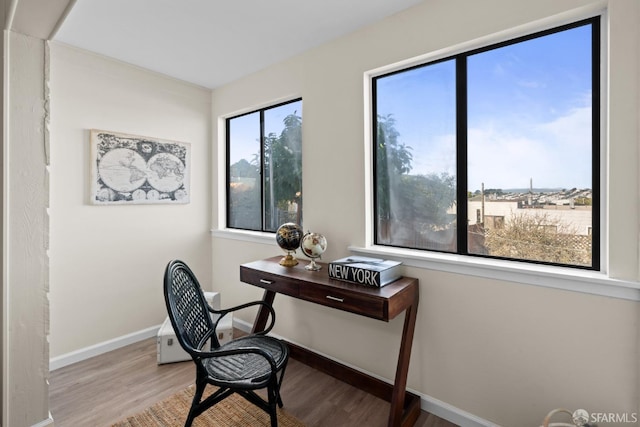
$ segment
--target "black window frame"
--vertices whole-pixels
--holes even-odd
[[[225,227],[229,229],[247,231],[269,233],[275,234],[275,230],[268,230],[265,225],[265,192],[264,187],[265,165],[265,155],[264,148],[265,133],[264,118],[265,112],[282,106],[302,101],[302,96],[294,99],[289,100],[229,117],[225,118],[226,164],[225,205],[226,212]],[[260,194],[261,224],[260,229],[232,227],[229,222],[231,216],[229,198],[231,179],[231,161],[230,156],[231,152],[230,147],[231,141],[230,124],[231,120],[250,115],[255,113],[259,113],[260,141],[260,175],[261,179],[260,186]],[[299,209],[303,209],[300,205]]]
[[[372,113],[372,134],[373,210],[373,241],[375,245],[393,247],[430,252],[435,252],[485,258],[599,271],[601,270],[601,138],[601,78],[602,74],[601,51],[601,16],[597,15],[589,18],[470,50],[416,65],[371,77]],[[591,42],[592,66],[592,148],[591,152],[592,166],[592,261],[591,266],[586,266],[495,256],[468,252],[467,209],[467,135],[467,58],[473,55],[587,25],[592,25]],[[456,78],[456,217],[457,230],[456,234],[457,244],[456,251],[416,248],[379,242],[377,210],[378,206],[377,175],[378,116],[376,83],[379,79],[423,67],[451,60],[455,60]],[[463,233],[459,224],[464,224]]]

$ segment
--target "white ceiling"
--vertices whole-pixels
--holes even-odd
[[[110,57],[205,87],[214,88],[261,69],[398,12],[425,0],[157,0],[78,0],[55,35],[54,40]]]

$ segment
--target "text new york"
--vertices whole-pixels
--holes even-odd
[[[380,287],[379,278],[379,272],[364,269],[350,266],[335,264],[329,264],[329,276],[334,278],[363,284],[373,286]]]

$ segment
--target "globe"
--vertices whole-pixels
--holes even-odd
[[[276,243],[288,254],[280,261],[280,265],[289,267],[294,266],[299,262],[293,257],[292,253],[300,246],[300,244],[303,234],[302,228],[297,224],[291,222],[282,224],[276,231]]]
[[[311,262],[304,269],[315,271],[321,269],[321,266],[316,263],[314,259],[320,258],[327,248],[327,239],[322,235],[317,233],[307,232],[303,237],[300,246],[303,252],[307,257],[311,258]]]

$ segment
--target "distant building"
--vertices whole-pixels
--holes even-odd
[[[509,196],[499,200],[492,196],[486,197],[482,202],[482,196],[476,196],[467,201],[468,213],[468,225],[483,224],[486,229],[501,228],[508,224],[511,218],[522,215],[539,216],[543,213],[549,221],[549,227],[554,227],[559,223],[566,225],[578,235],[590,235],[592,224],[592,206],[580,206],[572,203],[572,199],[556,199],[557,204],[536,204],[530,195],[521,195],[517,198]]]

